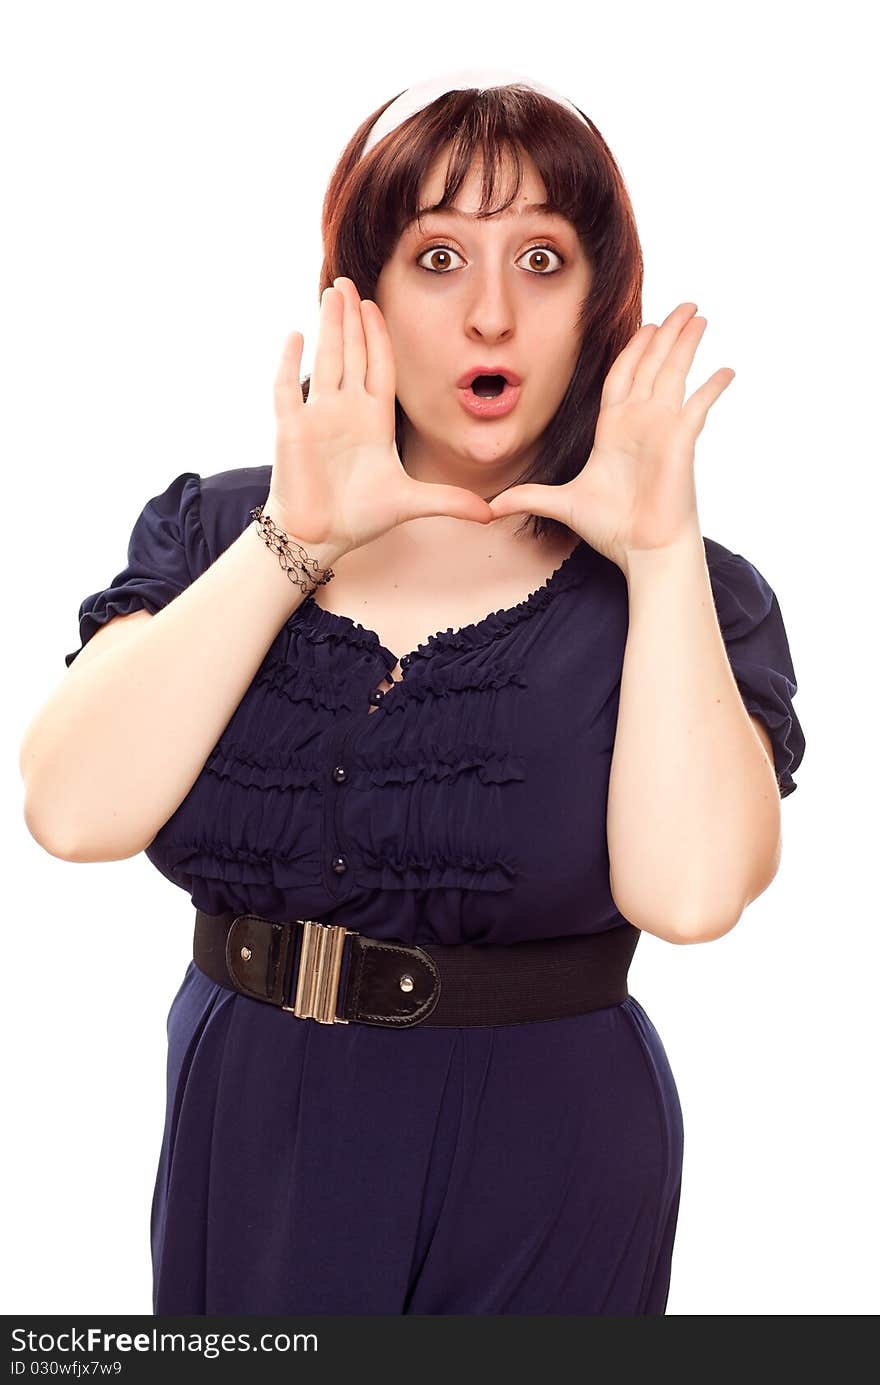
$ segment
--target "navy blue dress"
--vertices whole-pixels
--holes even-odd
[[[681,1184],[683,1129],[678,1093],[661,1040],[637,999],[582,1016],[505,1026],[389,1030],[368,1025],[320,1025],[219,987],[189,962],[168,1013],[167,1112],[150,1218],[155,1313],[556,1314],[661,1314],[665,1311]],[[404,677],[371,712],[368,697],[398,661],[372,630],[306,599],[283,627],[189,793],[146,850],[151,863],[206,912],[254,912],[270,919],[313,918],[412,943],[494,943],[602,931],[624,923],[610,895],[605,812],[628,616],[626,579],[618,567],[582,541],[543,586],[517,605],[459,629],[439,632],[402,660]],[[115,614],[164,608],[251,524],[248,511],[268,496],[269,466],[203,476],[185,472],[145,506],[131,534],[127,567],[79,608],[82,643]],[[746,559],[704,538],[719,622],[740,692],[771,733],[780,794],[791,794],[805,739],[791,705],[796,683],[780,609],[766,580]]]

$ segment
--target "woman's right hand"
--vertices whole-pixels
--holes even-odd
[[[395,442],[395,371],[391,342],[382,312],[373,300],[361,300],[353,280],[342,277],[322,293],[317,351],[307,401],[303,401],[299,375],[303,344],[303,334],[294,331],[287,340],[275,386],[277,430],[276,458],[264,511],[280,527],[306,543],[323,544],[341,554],[367,543],[396,525],[419,516],[446,515],[486,524],[496,518],[487,502],[469,490],[455,486],[417,481],[405,472]]]

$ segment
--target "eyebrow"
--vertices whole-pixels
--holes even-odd
[[[553,215],[563,219],[561,214],[547,202],[529,204],[527,207],[516,211],[509,209],[495,215],[496,220],[543,214]],[[413,220],[423,219],[431,215],[445,215],[458,218],[473,220],[477,220],[477,213],[468,213],[456,207],[438,208],[425,207],[420,209]]]

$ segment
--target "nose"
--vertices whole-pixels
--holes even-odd
[[[515,310],[511,288],[502,268],[488,268],[476,273],[472,281],[472,292],[467,304],[465,327],[467,335],[475,340],[498,341],[508,338],[514,330]]]

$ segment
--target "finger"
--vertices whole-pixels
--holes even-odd
[[[300,370],[304,340],[303,335],[297,331],[287,336],[274,386],[274,398],[276,418],[279,423],[288,422],[304,404],[300,379]]]
[[[409,479],[402,489],[398,510],[398,523],[414,518],[443,515],[486,524],[495,518],[486,501],[474,493],[463,488],[435,483],[421,482]]]
[[[342,294],[344,303],[343,324],[343,367],[341,385],[343,389],[355,387],[363,390],[367,361],[366,345],[360,310],[360,296],[354,281],[349,278],[340,277],[334,280],[334,287]]]
[[[657,328],[656,324],[643,324],[616,358],[606,377],[601,396],[601,405],[608,405],[621,403],[627,398],[630,392],[635,371]]]
[[[566,486],[549,486],[541,484],[522,484],[502,492],[489,502],[494,518],[521,513],[538,515],[558,520],[570,526],[571,516],[568,490]]]
[[[320,391],[329,392],[339,389],[343,364],[342,322],[343,312],[343,295],[331,286],[325,289],[321,296],[320,318],[315,360],[310,382],[309,399]]]
[[[655,377],[652,396],[680,410],[684,397],[687,376],[693,362],[697,348],[708,321],[703,317],[693,317],[684,327]]]
[[[689,426],[694,437],[698,436],[704,425],[709,409],[735,377],[735,372],[730,368],[720,368],[691,396],[681,413],[681,417]]]
[[[665,318],[663,323],[654,335],[647,349],[641,357],[633,379],[631,394],[634,399],[644,399],[651,396],[658,371],[664,363],[684,327],[696,311],[697,307],[695,303],[686,302],[679,305]]]
[[[396,390],[396,372],[390,336],[382,312],[374,300],[361,300],[360,308],[365,337],[368,364],[365,380],[365,389],[370,394],[393,402]]]

